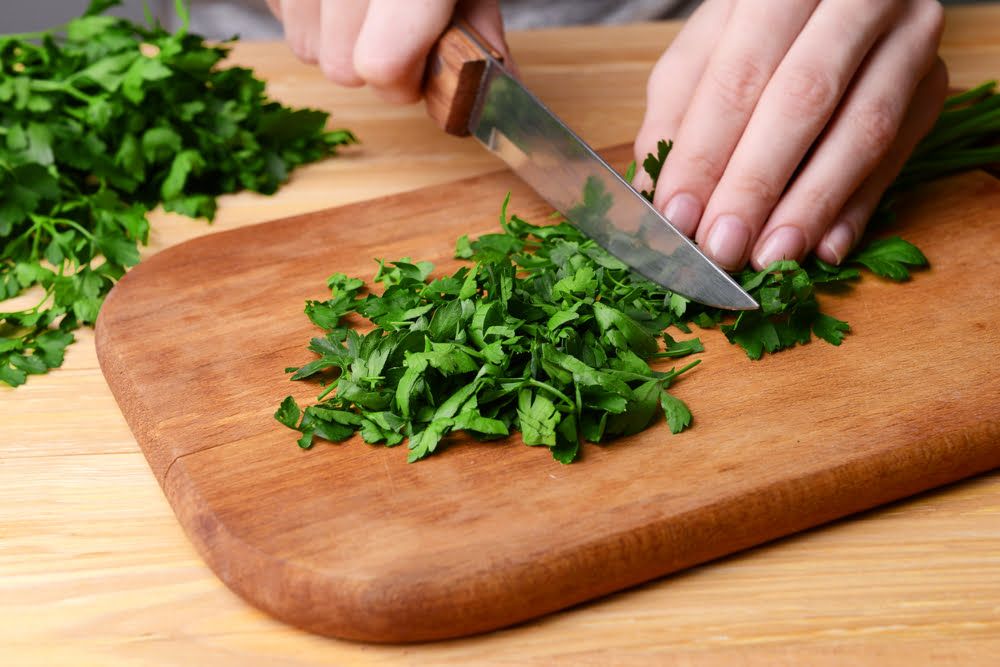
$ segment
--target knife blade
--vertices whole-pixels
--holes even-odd
[[[484,147],[508,165],[530,187],[585,234],[640,275],[672,291],[703,304],[733,310],[757,309],[759,305],[730,275],[705,256],[692,241],[676,228],[505,68],[499,55],[468,23],[456,22],[442,35],[429,56],[424,92],[429,115],[447,132],[460,136],[471,135]]]

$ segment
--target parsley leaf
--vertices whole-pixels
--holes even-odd
[[[928,266],[928,260],[917,247],[897,236],[873,241],[866,247],[850,256],[849,261],[853,263],[861,264],[877,275],[897,281],[905,281],[911,277],[907,266],[920,267]]]
[[[660,405],[664,411],[667,423],[670,429],[671,433],[676,434],[690,426],[692,419],[692,414],[685,403],[670,394],[666,392],[661,392],[660,399]]]

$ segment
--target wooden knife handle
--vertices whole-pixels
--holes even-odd
[[[474,105],[481,80],[486,67],[488,55],[501,62],[502,57],[482,36],[465,21],[456,20],[446,29],[429,54],[423,86],[423,90],[428,114],[445,132],[458,136],[468,135],[468,121]]]

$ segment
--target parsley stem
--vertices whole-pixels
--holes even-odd
[[[942,151],[935,154],[933,158],[908,163],[892,186],[895,189],[903,189],[962,170],[991,164],[1000,163],[1000,147],[968,149],[954,151]]]
[[[33,220],[34,224],[33,226],[29,228],[26,234],[33,234],[31,257],[34,258],[39,258],[38,250],[41,234],[41,223],[37,220]]]
[[[565,394],[546,383],[530,378],[528,380],[528,384],[537,388],[548,391],[566,403],[572,410],[576,411],[576,406],[575,402],[569,399]]]
[[[89,104],[96,102],[95,98],[82,92],[74,86],[68,81],[36,80],[31,80],[31,89],[38,92],[61,92],[76,98],[79,100]]]
[[[691,362],[680,369],[679,370],[671,371],[672,375],[672,379],[692,369],[701,363],[700,358]]]
[[[686,356],[691,353],[689,349],[683,348],[673,350],[666,350],[652,354],[650,358],[662,359],[663,358],[676,358]]]
[[[54,217],[44,218],[32,215],[32,219],[40,218],[41,224],[45,225],[47,221],[52,224],[47,225],[52,233],[57,233],[55,229],[55,225],[61,225],[70,226],[92,242],[95,241],[94,235],[81,225],[75,221],[65,218],[58,218]]]
[[[327,396],[335,389],[337,389],[339,377],[338,380],[335,380],[328,385],[318,397],[317,401],[318,400],[322,401]]]
[[[985,82],[976,87],[948,99],[944,105],[944,109],[948,110],[975,100],[992,92],[998,82],[994,80]]]

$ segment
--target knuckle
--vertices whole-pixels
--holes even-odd
[[[829,188],[811,187],[802,193],[802,199],[796,199],[797,204],[794,211],[788,215],[789,221],[794,221],[803,231],[810,242],[833,220],[843,206],[843,202],[835,200],[833,194]]]
[[[311,40],[302,35],[293,35],[288,38],[289,46],[296,57],[303,62],[311,64],[316,63],[317,59]]]
[[[335,83],[346,86],[357,85],[358,81],[358,77],[354,70],[352,62],[337,55],[331,54],[321,54],[319,64],[321,71],[326,78]]]
[[[759,173],[752,172],[743,174],[742,173],[740,181],[734,189],[742,195],[756,201],[773,203],[778,199],[782,191],[782,187],[776,184],[774,181]]]
[[[818,65],[801,65],[791,68],[786,75],[784,87],[784,94],[791,113],[797,115],[820,116],[828,114],[832,109],[838,98],[840,87],[830,72]]]
[[[408,79],[413,65],[410,59],[396,54],[390,56],[384,53],[373,52],[367,49],[357,49],[354,55],[354,69],[363,80],[372,85],[379,88],[390,88],[398,85]]]
[[[852,123],[859,146],[865,154],[882,156],[897,136],[902,114],[898,104],[886,97],[881,97],[869,101],[861,105],[859,109],[852,114]]]
[[[749,112],[755,105],[766,82],[766,75],[763,69],[749,56],[742,56],[718,64],[711,69],[711,81],[722,104],[738,111]]]
[[[717,181],[722,175],[726,164],[716,156],[709,153],[701,152],[696,152],[685,156],[680,160],[684,165],[679,171],[697,178]]]

